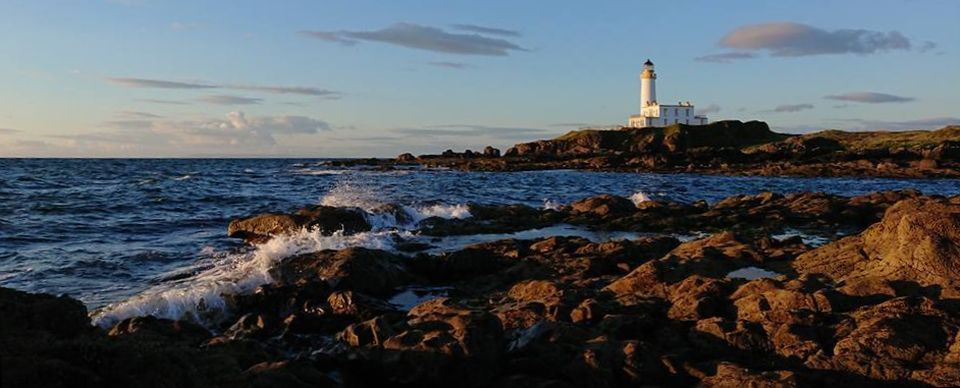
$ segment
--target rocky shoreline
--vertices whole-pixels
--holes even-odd
[[[442,253],[427,253],[430,245],[397,240],[397,251],[356,248],[305,253],[284,259],[269,271],[274,281],[249,294],[226,296],[230,319],[214,323],[141,317],[125,319],[104,330],[91,326],[86,307],[74,299],[0,288],[0,348],[3,386],[153,387],[178,386],[282,387],[335,386],[594,387],[645,386],[803,386],[844,385],[960,386],[960,197],[927,196],[915,191],[891,191],[850,198],[819,193],[741,195],[709,203],[639,202],[611,195],[591,197],[554,209],[508,206],[470,205],[472,217],[460,219],[429,218],[418,221],[420,235],[439,236],[502,233],[563,224],[598,230],[643,232],[643,236],[628,240],[592,241],[577,237],[496,240]],[[326,233],[361,233],[373,227],[359,209],[311,206],[291,214],[261,214],[231,222],[227,233],[255,245],[306,227]],[[828,239],[821,247],[806,243],[800,236],[773,238],[788,228]],[[377,212],[403,218],[398,207],[386,206]],[[678,240],[675,233],[702,232],[701,238]]]
[[[773,132],[764,122],[721,121],[702,126],[676,125],[654,128],[606,130],[584,129],[573,131],[556,139],[517,144],[502,153],[491,146],[480,152],[468,150],[462,153],[449,150],[437,155],[420,155],[404,154],[394,159],[356,159],[331,161],[332,166],[368,166],[378,168],[392,168],[416,166],[474,171],[511,171],[565,169],[629,172],[690,173],[763,176],[804,176],[811,177],[834,176],[919,178],[960,178],[960,126],[950,126],[931,131],[879,132],[849,132],[829,130],[802,135],[792,135]]]

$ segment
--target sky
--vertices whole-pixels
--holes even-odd
[[[777,132],[804,133],[829,128],[852,130],[935,129],[960,120],[960,0],[746,1],[508,1],[412,0],[406,1],[0,0],[0,157],[392,157],[404,152],[419,154],[493,146],[504,149],[516,143],[554,137],[579,127],[624,125],[629,115],[639,112],[639,72],[648,57],[657,65],[657,98],[664,103],[689,101],[713,119],[764,120]]]

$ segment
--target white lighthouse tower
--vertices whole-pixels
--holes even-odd
[[[656,80],[656,76],[653,63],[648,58],[644,64],[640,77],[641,81],[640,105],[641,111],[648,106],[656,104],[656,89],[655,84]]]
[[[643,65],[643,69],[640,75],[641,86],[640,95],[640,114],[629,116],[628,127],[636,128],[651,127],[660,127],[674,124],[701,125],[707,124],[707,117],[700,115],[695,115],[694,106],[689,102],[680,102],[676,105],[662,105],[657,101],[656,92],[656,75],[653,62],[648,59]]]

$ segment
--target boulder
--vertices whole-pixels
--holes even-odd
[[[920,285],[937,287],[943,296],[960,297],[960,205],[941,198],[925,197],[900,201],[888,209],[881,221],[871,226],[859,235],[847,237],[799,256],[792,265],[800,273],[823,274],[838,282],[849,284],[901,281],[915,282]]]
[[[348,290],[373,295],[390,295],[396,288],[408,284],[412,279],[401,257],[384,251],[361,248],[348,248],[338,251],[328,250],[295,256],[281,261],[277,267],[271,269],[271,275],[282,284],[296,285],[320,281],[325,282],[334,290]]]
[[[262,243],[277,235],[293,233],[301,229],[317,229],[323,234],[331,234],[338,231],[347,234],[351,234],[364,231],[368,231],[372,228],[366,219],[362,210],[317,205],[301,209],[293,214],[280,214],[268,213],[231,221],[228,227],[227,233],[229,237],[241,238],[249,242]]]
[[[581,200],[575,202],[570,205],[571,213],[575,215],[581,215],[594,216],[602,218],[623,217],[631,214],[637,211],[637,208],[633,202],[626,198],[607,194],[603,194],[597,196],[591,197]]]

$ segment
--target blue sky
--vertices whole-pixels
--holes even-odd
[[[960,1],[727,1],[723,2],[553,1],[190,1],[128,0],[70,1],[4,0],[0,8],[0,156],[312,156],[316,157],[379,156],[481,148],[488,144],[503,148],[518,142],[551,137],[581,126],[623,124],[638,108],[638,73],[646,57],[657,63],[659,101],[692,101],[712,119],[766,120],[777,131],[806,132],[830,127],[851,130],[933,128],[960,121],[960,23]]]

